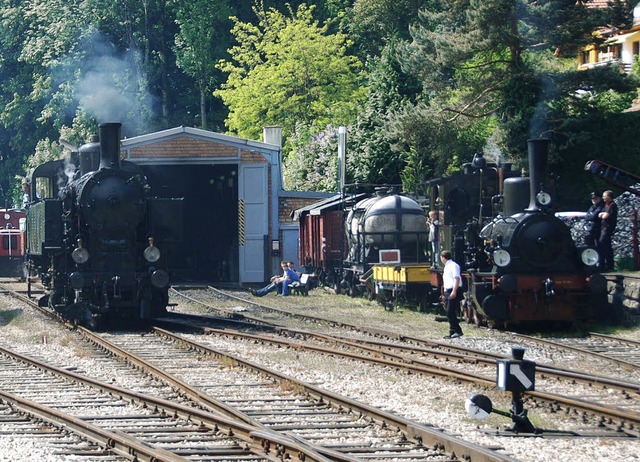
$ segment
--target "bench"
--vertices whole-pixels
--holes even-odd
[[[308,291],[309,289],[308,284],[310,276],[309,274],[302,274],[300,277],[300,281],[295,281],[289,286],[292,294],[301,294],[308,297]]]

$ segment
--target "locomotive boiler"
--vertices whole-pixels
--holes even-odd
[[[579,247],[573,240],[569,229],[552,211],[552,197],[546,185],[546,167],[548,151],[548,140],[529,140],[529,204],[525,209],[498,216],[480,230],[479,237],[485,248],[469,253],[480,257],[469,263],[466,274],[468,289],[463,307],[467,319],[478,323],[485,320],[492,324],[505,325],[522,321],[584,321],[596,318],[605,305],[606,280],[597,270],[599,259],[598,251],[591,247]],[[504,197],[518,195],[522,189],[520,181],[505,182]]]
[[[78,159],[48,162],[37,167],[31,176],[32,197],[37,198],[28,208],[27,221],[28,240],[27,251],[27,267],[30,275],[39,277],[46,291],[39,303],[57,311],[65,318],[95,328],[111,321],[118,323],[147,319],[164,313],[168,304],[169,270],[162,245],[180,240],[180,228],[182,208],[181,199],[162,199],[151,197],[148,185],[141,169],[131,162],[120,160],[120,123],[106,123],[99,126],[99,141],[81,146]]]

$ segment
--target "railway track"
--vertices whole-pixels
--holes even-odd
[[[290,348],[309,349],[323,352],[328,355],[337,354],[336,348],[341,349],[342,354],[362,360],[403,367],[414,372],[453,378],[488,386],[494,385],[495,361],[505,356],[438,342],[401,336],[377,329],[373,331],[313,317],[302,316],[303,319],[327,323],[333,326],[348,329],[349,336],[315,334],[307,331],[278,327],[279,338],[275,338],[254,334],[231,333],[215,329],[204,329],[204,331],[221,335],[232,335],[237,338],[244,336],[257,341],[276,343]],[[562,410],[569,413],[579,413],[599,416],[598,425],[610,424],[617,428],[631,423],[631,434],[636,434],[640,418],[638,399],[640,395],[640,383],[542,365],[538,369],[539,375],[538,390],[545,389],[549,392],[532,392],[527,395],[533,402],[542,401],[555,408],[555,412]],[[316,345],[291,341],[282,337],[314,338]],[[249,315],[241,315],[243,321],[250,321],[260,327],[264,321],[257,317]],[[354,331],[364,331],[365,335],[355,338]],[[294,316],[291,312],[285,316]],[[374,335],[378,340],[371,340]],[[558,384],[561,380],[564,386]]]
[[[357,326],[352,326],[346,323],[341,323],[330,320],[325,320],[317,316],[309,317],[305,317],[301,324],[308,324],[312,322],[315,325],[323,324],[335,328],[335,332],[342,332],[342,340],[337,333],[329,336],[328,340],[321,338],[324,336],[319,336],[305,332],[299,329],[293,329],[287,330],[281,327],[276,326],[272,318],[271,322],[266,322],[258,318],[252,319],[242,307],[246,305],[241,297],[230,304],[232,307],[221,314],[223,318],[218,318],[215,322],[220,326],[221,320],[229,324],[223,334],[216,334],[216,336],[231,336],[232,334],[230,326],[234,324],[240,324],[243,330],[251,329],[257,332],[262,330],[280,333],[291,340],[294,339],[299,343],[309,343],[313,342],[318,344],[327,343],[321,348],[340,350],[357,349],[361,350],[359,354],[363,356],[370,355],[380,355],[380,353],[373,351],[364,351],[371,348],[371,344],[363,348],[364,343],[374,343],[385,344],[384,348],[387,349],[386,355],[389,357],[396,356],[407,356],[408,359],[402,359],[408,364],[413,363],[413,367],[426,368],[426,364],[421,364],[421,359],[416,360],[416,356],[425,356],[424,352],[420,351],[419,355],[415,355],[417,351],[428,348],[418,346],[414,344],[410,344],[402,346],[407,350],[404,353],[396,348],[395,343],[401,343],[396,340],[407,340],[407,337],[392,333],[379,329],[361,329],[358,331]],[[482,360],[476,358],[472,358],[467,354],[458,353],[459,359],[453,360],[444,356],[442,360],[444,364],[450,366],[458,361],[460,367],[470,370],[476,367],[478,368],[478,375],[485,375],[484,379],[486,382],[487,376],[486,371],[495,366],[495,360],[490,358]],[[615,436],[634,435],[635,431],[635,424],[625,421],[623,425],[613,419],[607,421],[601,422],[605,428],[609,428],[613,431],[619,430]],[[570,413],[575,420],[584,419],[575,409],[565,408],[558,404],[555,412],[561,411]],[[434,342],[439,344],[441,349],[458,348],[454,345],[445,343]],[[216,295],[222,301],[227,299],[226,295],[221,292]],[[336,346],[340,343],[347,343],[361,344],[354,346]],[[286,349],[303,350],[298,346],[293,347],[287,346]],[[257,344],[263,342],[263,340],[252,339],[251,341]],[[282,317],[290,318],[292,313],[284,313]],[[390,427],[389,423],[382,423],[381,426],[384,431],[385,426]],[[393,341],[389,341],[389,334],[396,339]],[[305,441],[304,436],[301,436],[303,442],[311,444],[309,441]],[[326,451],[332,449],[330,444],[324,450]],[[480,459],[476,456],[470,460],[485,460]],[[162,379],[167,383],[171,383],[171,380]],[[241,335],[235,335],[235,342]],[[456,456],[465,452],[455,452]],[[429,357],[432,353],[427,353],[425,357]],[[270,423],[276,422],[276,416]],[[601,430],[600,435],[604,434],[605,430]],[[408,441],[412,438],[402,437]],[[430,447],[430,444],[425,444],[424,447]],[[281,315],[273,316],[273,317],[281,318]],[[400,360],[396,358],[392,360],[399,362]],[[360,337],[366,339],[366,342],[361,340]],[[494,381],[489,377],[489,383]],[[330,402],[325,397],[325,403]],[[200,402],[197,406],[204,406]],[[337,343],[333,337],[338,338]],[[347,457],[350,455],[346,454],[342,457]],[[498,444],[495,449],[500,449]],[[501,358],[505,355],[497,355]],[[495,451],[489,451],[495,455]],[[335,352],[326,354],[337,354]],[[398,367],[395,364],[391,367]],[[443,368],[440,365],[436,368]],[[486,366],[480,364],[484,362]],[[437,445],[432,448],[437,449]],[[379,345],[374,348],[380,348]],[[179,392],[183,395],[186,393]],[[366,456],[362,457],[371,458]]]
[[[274,385],[266,386],[271,396],[263,388],[264,377],[269,371],[261,370],[258,379],[253,371],[253,378],[230,377],[227,359],[211,371],[212,361],[202,361],[203,347],[191,344],[186,348],[177,346],[186,343],[175,338],[167,340],[168,332],[161,335],[119,334],[112,337],[123,343],[120,347],[109,344],[105,336],[98,337],[82,328],[77,331],[128,363],[165,382],[200,408],[209,410],[211,414],[225,416],[252,428],[254,433],[265,432],[270,435],[275,429],[286,434],[280,437],[285,441],[291,438],[312,454],[316,451],[327,460],[356,461],[364,458],[383,461],[399,458],[418,461],[443,460],[462,458],[473,461],[514,461],[510,456],[447,435],[440,430],[427,428],[413,422],[355,403],[335,395],[285,377],[279,377],[280,387],[307,391],[292,395],[290,390],[281,397],[282,391]],[[248,394],[232,387],[237,382],[252,392],[261,389],[257,397],[240,399],[237,395]],[[219,394],[226,390],[231,404],[224,403],[206,393],[207,388]],[[220,376],[223,383],[206,386],[207,382]],[[307,454],[305,460],[319,460]],[[279,442],[276,447],[290,448]],[[166,362],[164,366],[152,363]],[[178,363],[182,372],[177,371]]]
[[[629,370],[640,370],[640,342],[633,340],[617,336],[611,336],[593,332],[589,332],[584,338],[562,338],[546,339],[516,334],[510,334],[517,338],[521,338],[531,343],[536,343],[549,346],[561,350],[570,350],[583,355],[615,363]]]
[[[293,434],[330,458],[347,460],[364,458],[382,461],[400,458],[421,461],[455,454],[476,460],[511,460],[508,456],[447,436],[441,431],[429,428],[392,414],[380,411],[263,367],[257,364],[188,340],[166,331],[155,329],[156,336],[121,335],[93,340],[115,353],[119,353],[151,373],[159,374],[190,395],[197,395],[200,404],[248,423]],[[229,364],[240,365],[243,369],[229,368]],[[116,342],[116,348],[106,343],[106,340]],[[171,370],[171,378],[161,371]],[[203,354],[216,360],[203,360]]]
[[[40,413],[33,403],[23,400],[16,396],[0,391],[0,438],[6,439],[10,438],[14,440],[14,445],[23,446],[30,443],[32,460],[44,459],[49,460],[98,460],[106,462],[117,462],[130,460],[113,452],[107,445],[101,445],[70,432],[66,426],[60,425],[52,425],[42,418]],[[32,442],[37,440],[37,444]]]
[[[233,435],[241,432],[238,426],[226,425],[226,429],[221,429],[221,421],[206,413],[164,400],[136,393],[82,376],[47,364],[5,348],[0,348],[3,372],[0,378],[0,387],[3,399],[54,425],[61,425],[100,444],[119,455],[138,460],[175,461],[202,460],[215,461],[231,457],[243,460],[273,460],[262,449],[262,444],[251,444]],[[255,429],[246,427],[243,432],[248,435]]]
[[[216,298],[229,298],[258,308],[251,313],[217,307],[210,304],[205,300],[199,300],[175,290],[174,294],[204,305],[217,312],[221,316],[259,326],[282,326],[281,320],[290,319],[298,319],[301,325],[312,323],[327,326],[348,332],[350,336],[357,332],[366,336],[393,341],[402,341],[418,347],[435,348],[453,352],[457,351],[462,354],[476,356],[484,356],[495,359],[502,358],[504,354],[489,354],[485,351],[476,350],[457,346],[450,342],[438,342],[401,334],[388,330],[357,325],[320,317],[297,313],[290,310],[279,308],[257,303],[253,300],[211,287],[205,289],[211,291]],[[584,339],[572,338],[551,340],[517,334],[509,332],[502,333],[495,331],[496,335],[501,335],[508,339],[515,339],[534,344],[542,344],[552,346],[560,350],[571,350],[599,360],[623,366],[625,370],[640,371],[640,342],[622,338],[593,333]],[[273,314],[277,317],[260,316],[262,312]]]

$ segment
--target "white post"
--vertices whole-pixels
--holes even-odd
[[[343,194],[343,189],[345,185],[346,169],[346,135],[347,135],[345,126],[340,126],[338,129],[338,159],[339,187],[339,193]]]

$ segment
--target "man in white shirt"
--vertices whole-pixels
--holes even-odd
[[[443,298],[446,308],[449,325],[449,334],[444,338],[457,338],[462,336],[463,334],[458,318],[458,314],[460,310],[459,290],[461,285],[461,280],[460,267],[456,262],[452,260],[452,255],[450,251],[443,249],[440,253],[440,259],[444,266],[443,271]]]

